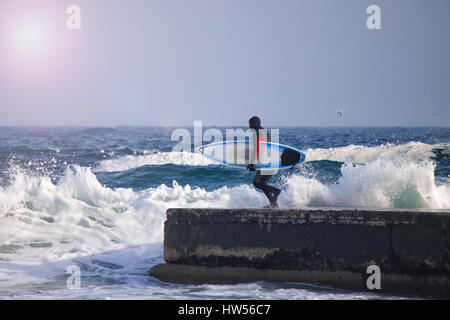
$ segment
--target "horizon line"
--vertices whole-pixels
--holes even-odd
[[[132,127],[138,128],[153,127],[167,128],[182,127],[193,127],[193,124],[187,125],[156,125],[152,124],[144,125],[127,125],[123,124],[117,125],[40,125],[1,125],[0,123],[0,128],[109,128]],[[368,125],[370,126],[364,125],[267,125],[266,128],[450,128],[450,126],[440,125]],[[243,124],[239,125],[204,125],[203,123],[202,127],[215,127],[219,128],[236,127],[247,127]]]

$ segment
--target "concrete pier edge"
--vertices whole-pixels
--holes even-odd
[[[450,298],[450,212],[446,210],[410,210],[338,209],[216,209],[182,208],[178,209],[168,209],[164,237],[164,258],[167,263],[154,266],[149,270],[151,275],[165,282],[191,284],[232,284],[261,281],[274,282],[297,282],[323,285],[348,290],[377,292],[425,297],[435,297]],[[381,268],[381,289],[369,290],[366,285],[367,277],[366,267],[376,264]]]
[[[383,274],[381,289],[368,290],[366,283],[367,277],[363,274],[353,272],[343,271],[332,272],[326,271],[305,270],[301,271],[293,270],[265,269],[258,269],[246,267],[211,267],[166,263],[153,266],[149,271],[150,275],[162,281],[170,283],[181,284],[201,285],[206,284],[217,284],[224,285],[257,282],[261,281],[270,282],[279,282],[302,283],[331,287],[337,289],[365,292],[406,295],[413,297],[428,298],[450,298],[447,288],[450,286],[450,279],[447,277],[437,277],[433,276],[421,277],[398,274]]]

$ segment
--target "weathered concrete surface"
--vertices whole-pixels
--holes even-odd
[[[299,282],[326,285],[331,287],[356,291],[369,291],[366,285],[367,277],[370,275],[347,271],[294,270],[266,269],[259,269],[247,267],[231,267],[227,266],[219,267],[211,267],[192,265],[166,263],[154,266],[150,270],[151,275],[165,282],[184,284],[232,284],[262,281],[271,282]],[[403,295],[409,295],[419,297],[435,297],[450,298],[449,294],[450,278],[443,276],[418,276],[401,274],[383,273],[381,279],[381,289],[372,291]]]
[[[223,283],[227,279],[232,282],[243,282],[271,279],[266,281],[286,281],[282,279],[298,279],[289,281],[315,282],[349,289],[364,290],[367,266],[375,264],[380,267],[383,279],[382,290],[397,293],[450,296],[450,211],[353,210],[266,209],[168,209],[165,225],[164,258],[168,264],[164,267],[152,268],[152,274],[171,282],[202,283]],[[188,266],[204,266],[210,275],[203,277],[198,274],[189,278],[182,269],[173,267],[173,264]],[[221,267],[243,268],[242,275]],[[168,267],[179,275],[177,279],[167,274]],[[252,272],[244,272],[245,268],[251,268]]]

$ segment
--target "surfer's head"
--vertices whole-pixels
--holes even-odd
[[[249,128],[256,130],[262,129],[261,125],[261,121],[259,117],[255,116],[254,116],[249,119]]]

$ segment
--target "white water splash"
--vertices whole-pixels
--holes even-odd
[[[419,142],[408,142],[410,143],[400,145],[388,144],[371,147],[355,145],[349,145],[344,147],[332,148],[327,148],[307,149],[305,152],[307,161],[311,161],[326,160],[343,162],[364,163],[380,160],[392,161],[399,160],[410,160],[417,161],[430,159],[434,156],[433,149],[445,149],[449,147],[449,144],[443,144],[445,143],[431,145]]]
[[[110,159],[101,161],[99,165],[92,170],[95,172],[110,172],[123,171],[148,165],[161,165],[170,164],[194,166],[205,166],[214,164],[212,161],[204,157],[200,153],[178,152],[160,152],[152,154],[135,156],[131,155],[124,156],[116,159]]]
[[[430,161],[415,162],[401,161],[387,161],[377,160],[363,165],[357,165],[350,163],[343,163],[341,170],[342,175],[336,184],[324,184],[316,179],[297,175],[290,178],[287,183],[287,189],[280,199],[291,206],[336,207],[361,207],[384,208],[423,208],[450,209],[450,181],[444,182],[438,185],[435,180],[434,171],[435,164]]]

